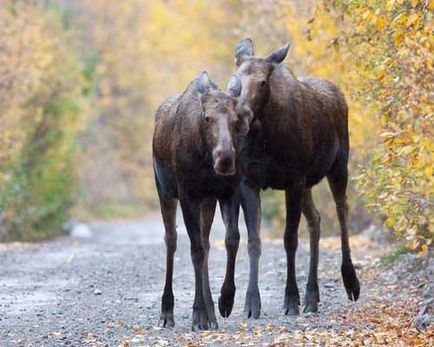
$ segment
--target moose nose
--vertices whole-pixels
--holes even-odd
[[[235,168],[235,151],[233,147],[229,148],[231,149],[225,150],[219,148],[214,151],[214,169],[217,174],[222,175],[231,175],[235,174],[236,169]]]

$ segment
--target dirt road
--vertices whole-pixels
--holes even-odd
[[[321,241],[320,264],[320,313],[305,315],[296,318],[283,316],[282,308],[286,271],[284,251],[281,240],[268,240],[264,234],[260,273],[260,287],[262,298],[262,317],[257,320],[244,320],[242,311],[248,275],[248,261],[245,242],[247,234],[242,230],[236,277],[237,292],[233,314],[227,319],[219,318],[219,330],[195,334],[190,331],[194,286],[193,271],[190,258],[189,241],[182,222],[178,223],[179,236],[174,279],[176,328],[170,330],[157,328],[165,267],[165,253],[162,225],[159,216],[146,220],[91,224],[93,236],[87,239],[62,238],[48,243],[25,245],[11,245],[0,251],[0,346],[175,346],[266,345],[282,343],[293,345],[350,345],[358,341],[376,341],[376,334],[380,339],[385,322],[393,329],[393,320],[399,320],[396,324],[408,324],[394,311],[394,307],[405,307],[408,316],[416,310],[415,302],[411,298],[412,288],[400,285],[398,279],[376,265],[385,248],[363,236],[353,238],[353,257],[362,285],[361,299],[356,303],[347,301],[340,277],[340,246],[337,238],[325,238]],[[217,222],[212,232],[212,248],[210,256],[210,276],[214,299],[216,303],[225,268],[224,231],[216,216]],[[297,257],[298,281],[302,297],[307,278],[308,264],[308,249],[306,240],[301,240]]]

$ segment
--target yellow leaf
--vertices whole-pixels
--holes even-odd
[[[383,31],[385,27],[386,23],[386,18],[383,16],[378,16],[376,19],[376,23],[375,21],[376,26],[379,31]]]
[[[400,149],[399,154],[400,155],[405,155],[403,156],[410,154],[414,149],[413,147],[408,145],[409,146],[405,146]]]
[[[430,0],[428,4],[428,9],[433,10],[434,10],[434,0]]]
[[[375,74],[375,75],[378,80],[382,80],[383,79],[385,75],[383,71],[377,71]]]
[[[384,132],[379,136],[386,138],[390,138],[394,137],[395,134],[392,132]]]
[[[402,24],[406,23],[406,22],[408,18],[407,16],[402,13],[400,13],[400,14],[396,16],[393,20],[393,22],[397,23],[398,24]]]
[[[418,21],[419,17],[419,15],[417,13],[414,13],[410,15],[407,20],[406,25],[408,27],[417,22],[415,21]]]
[[[400,31],[396,31],[394,35],[394,43],[395,47],[401,46],[399,45],[402,43],[403,37],[403,33]]]
[[[386,6],[386,8],[388,11],[392,11],[395,3],[395,0],[388,0]]]
[[[420,0],[412,0],[411,3],[412,3],[412,7],[416,7],[418,5],[419,1]]]
[[[418,252],[417,257],[420,257],[424,255],[428,250],[428,246],[425,244],[424,243],[421,247],[421,250]]]
[[[370,19],[373,15],[373,13],[369,10],[367,10],[367,11],[363,13],[362,17],[365,21],[366,20]]]

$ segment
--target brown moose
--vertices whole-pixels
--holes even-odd
[[[245,313],[247,317],[259,318],[261,306],[258,284],[258,264],[261,250],[260,237],[260,189],[272,188],[285,191],[286,201],[286,223],[284,235],[284,243],[287,260],[287,278],[284,305],[285,315],[298,315],[300,302],[295,271],[295,258],[298,242],[298,229],[301,213],[305,215],[310,233],[310,266],[306,292],[304,312],[317,312],[319,299],[318,278],[318,267],[320,228],[320,216],[312,199],[311,188],[326,176],[334,198],[341,230],[342,258],[341,271],[344,284],[349,300],[358,300],[360,287],[351,258],[347,226],[347,209],[346,192],[348,177],[347,167],[349,152],[348,119],[348,108],[344,97],[339,88],[329,82],[316,78],[296,78],[286,65],[281,63],[287,55],[289,44],[280,48],[265,58],[254,57],[253,41],[247,37],[239,42],[235,51],[237,69],[236,74],[241,80],[242,88],[237,108],[251,111],[253,118],[249,133],[239,141],[241,166],[243,177],[241,184],[241,197],[248,230],[248,248],[250,260],[250,275],[245,304]],[[235,289],[233,276],[237,247],[227,247],[228,257],[227,274],[221,290],[219,309],[222,316],[228,316],[232,309]],[[236,235],[226,235],[230,239],[240,238]],[[228,229],[228,233],[237,233],[237,229]]]
[[[172,288],[173,266],[177,240],[176,223],[176,207],[179,199],[191,246],[191,254],[195,275],[195,295],[193,309],[192,329],[196,331],[211,328],[218,328],[208,278],[209,234],[214,215],[217,199],[219,201],[228,232],[237,227],[238,216],[231,215],[235,189],[239,184],[240,177],[237,173],[236,148],[237,135],[248,131],[247,119],[240,118],[235,111],[241,86],[240,80],[235,76],[229,81],[228,92],[220,91],[209,78],[205,71],[193,80],[181,95],[169,98],[157,109],[153,139],[153,163],[155,178],[165,230],[165,241],[167,249],[166,270],[166,281],[162,298],[162,307],[159,325],[166,327],[174,327],[174,297]]]

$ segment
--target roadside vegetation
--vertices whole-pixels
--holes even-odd
[[[268,2],[245,0],[236,3],[225,0],[210,4],[200,1],[129,0],[121,2],[52,0],[43,2],[6,0],[0,7],[0,239],[5,240],[39,240],[56,235],[64,221],[72,215],[87,219],[137,216],[157,207],[152,175],[150,142],[154,109],[165,96],[176,93],[201,70],[208,70],[211,77],[223,85],[234,71],[233,50],[241,36],[251,36],[255,41],[258,54],[266,54],[288,40],[292,44],[287,62],[297,75],[315,75],[339,84],[344,91],[350,106],[351,174],[350,206],[352,231],[361,231],[373,222],[383,224],[406,243],[407,248],[421,255],[431,246],[434,236],[433,167],[434,137],[432,101],[433,95],[434,2],[430,0],[353,0],[292,2],[280,1]],[[325,184],[314,190],[322,217],[322,231],[337,230],[334,206]],[[264,215],[279,231],[284,218],[281,194],[267,191],[264,195]]]

